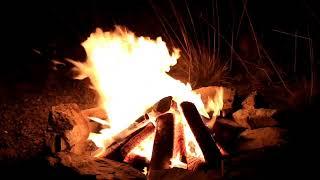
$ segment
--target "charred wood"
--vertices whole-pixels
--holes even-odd
[[[209,166],[212,166],[216,168],[219,166],[220,156],[220,152],[216,144],[216,142],[214,138],[210,133],[210,132],[204,123],[196,107],[193,103],[189,102],[182,102],[181,105],[182,110],[185,117],[190,127],[190,128],[194,135],[201,149],[205,159]]]
[[[153,170],[169,169],[170,167],[170,161],[173,155],[174,135],[174,118],[173,114],[169,113],[161,115],[157,118],[156,123],[156,131],[153,148],[152,156],[149,169],[152,171]]]

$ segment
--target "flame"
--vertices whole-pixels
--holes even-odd
[[[145,167],[143,169],[143,174],[146,175],[147,175],[148,171],[148,169],[149,168]]]
[[[173,53],[170,53],[164,41],[159,37],[154,40],[148,37],[138,37],[133,33],[122,27],[116,26],[113,31],[105,32],[98,28],[82,45],[85,49],[88,57],[85,63],[70,61],[76,66],[80,73],[78,79],[89,77],[100,98],[99,106],[106,110],[109,119],[103,120],[93,117],[89,117],[93,120],[99,123],[107,125],[107,128],[101,130],[100,133],[90,133],[89,138],[102,150],[116,140],[115,136],[125,129],[143,114],[158,101],[163,98],[168,96],[172,96],[174,101],[179,104],[184,101],[188,101],[194,103],[201,115],[209,118],[208,112],[213,111],[215,116],[219,115],[223,105],[223,89],[217,93],[217,96],[204,105],[201,99],[201,95],[193,92],[190,84],[185,84],[173,78],[167,74],[172,66],[174,66],[180,56],[178,49],[173,49]],[[196,140],[183,115],[179,114],[180,109],[172,111],[178,121],[183,124],[186,151],[187,157],[196,157],[205,160]],[[145,139],[127,155],[138,155],[144,157],[150,161],[152,154],[153,142],[155,134],[152,134]],[[171,162],[173,167],[186,167],[185,163],[181,162],[181,154],[179,153],[174,155]],[[157,116],[149,114],[151,120],[155,120]],[[103,151],[100,151],[96,156],[103,155]]]
[[[168,96],[173,96],[178,103],[184,101],[190,101],[194,103],[203,116],[208,116],[204,106],[199,95],[193,92],[191,86],[174,79],[167,74],[171,66],[175,65],[179,56],[179,49],[174,49],[171,55],[165,43],[159,36],[156,40],[145,37],[137,37],[131,32],[122,27],[116,26],[115,30],[110,32],[104,32],[98,28],[82,45],[86,51],[88,59],[86,63],[73,62],[80,71],[79,78],[89,77],[94,87],[100,95],[100,104],[106,111],[109,117],[108,122],[110,128],[104,129],[98,134],[91,134],[90,139],[94,141],[96,145],[102,148],[112,142],[112,137],[127,127],[132,123],[150,107],[156,102],[162,98]]]
[[[181,161],[181,156],[179,152],[175,157],[171,158],[170,162],[171,162],[170,168],[171,166],[171,168],[175,167],[185,169],[187,169],[187,164]]]
[[[152,155],[153,148],[153,144],[155,136],[155,133],[153,133],[146,138],[137,146],[129,152],[127,156],[129,157],[131,155],[137,155],[146,158],[147,162],[150,162]],[[125,158],[125,162],[127,162],[126,160]]]
[[[223,87],[218,87],[216,91],[216,93],[213,98],[214,99],[209,98],[206,106],[206,112],[213,112],[213,116],[217,116],[220,115],[220,111],[222,110],[223,106]]]

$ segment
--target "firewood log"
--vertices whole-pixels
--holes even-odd
[[[149,122],[149,118],[147,114],[145,115],[140,117],[133,123],[127,128],[123,130],[115,136],[114,135],[113,140],[106,148],[106,150],[103,156],[110,158],[112,158],[116,152],[114,152],[120,150],[120,148],[127,142],[128,142],[131,137],[132,137],[146,126]]]
[[[154,141],[152,156],[150,164],[150,171],[154,170],[169,169],[170,167],[170,161],[173,155],[174,135],[174,117],[172,113],[168,113],[162,115],[157,118],[156,123],[156,133]]]
[[[186,163],[187,163],[186,152],[185,140],[184,127],[182,123],[177,121],[175,121],[174,145],[174,157],[178,154],[180,154],[180,161]]]
[[[172,103],[172,96],[167,96],[169,97],[162,98],[159,102],[154,105],[153,110],[159,113],[163,113],[167,112],[170,108]]]
[[[138,145],[146,138],[155,131],[155,126],[150,122],[144,129],[133,137],[123,146],[122,146],[121,150],[121,154],[124,159],[132,149],[133,149]]]
[[[214,138],[210,133],[208,129],[202,120],[201,116],[198,111],[196,107],[193,103],[189,102],[183,102],[180,104],[184,115],[190,127],[190,128],[194,135],[201,149],[205,159],[209,166],[215,167],[216,169],[219,165],[220,159],[220,152],[217,146],[216,147],[216,142]]]
[[[114,155],[115,151],[117,151],[132,137],[133,133],[136,133],[137,130],[141,130],[143,128],[150,122],[149,118],[148,113],[155,114],[159,115],[164,113],[170,109],[172,101],[172,97],[168,95],[168,97],[163,98],[154,105],[149,109],[146,111],[145,115],[144,115],[140,117],[132,124],[129,127],[122,131],[117,135],[113,137],[113,141],[106,149],[106,151],[104,155],[109,158],[110,158]]]

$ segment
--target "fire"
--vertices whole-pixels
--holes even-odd
[[[122,27],[116,26],[114,31],[104,32],[99,28],[81,45],[85,48],[87,55],[87,62],[83,63],[71,61],[81,73],[78,78],[82,78],[89,77],[94,87],[97,91],[100,97],[100,106],[105,109],[108,115],[108,119],[104,121],[93,117],[94,121],[107,124],[108,128],[101,130],[100,134],[91,133],[89,137],[97,146],[103,149],[114,141],[114,136],[126,128],[142,115],[146,113],[146,110],[163,97],[172,96],[175,102],[179,104],[183,101],[188,101],[194,103],[202,116],[209,117],[207,112],[214,111],[214,115],[218,114],[222,106],[221,99],[214,99],[205,106],[202,101],[200,95],[193,92],[191,86],[183,83],[173,78],[167,74],[172,66],[174,66],[180,56],[178,49],[174,49],[170,54],[165,42],[160,37],[153,39],[146,37],[138,37],[133,33]],[[185,145],[188,156],[198,157],[204,159],[202,153],[194,137],[183,116],[175,111],[175,118],[180,120],[184,125]],[[149,161],[151,158],[154,135],[151,135],[129,153],[146,157]],[[172,162],[178,166],[182,163],[176,155]],[[157,117],[150,117],[151,120]]]
[[[212,98],[214,99],[209,99],[206,106],[206,111],[208,112],[212,111],[213,112],[213,116],[217,116],[220,115],[220,111],[223,107],[223,87],[219,87],[218,86],[217,91],[214,97]]]
[[[184,169],[187,169],[187,164],[183,162],[181,162],[181,156],[179,152],[175,157],[171,158],[171,168],[176,167]]]
[[[155,136],[154,132],[153,134],[150,135],[145,139],[137,146],[132,150],[131,150],[129,154],[137,155],[143,157],[145,157],[148,162],[150,162],[152,154],[153,144]],[[127,162],[126,158],[124,161]]]

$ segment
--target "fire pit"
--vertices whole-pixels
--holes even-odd
[[[214,86],[201,88],[193,91],[190,86],[172,78],[165,73],[176,63],[180,53],[176,49],[171,56],[165,44],[160,38],[154,40],[143,37],[136,37],[133,33],[122,27],[117,27],[113,32],[103,32],[99,29],[94,33],[82,44],[87,49],[88,59],[87,63],[81,63],[71,60],[79,74],[77,78],[88,77],[99,94],[100,100],[98,107],[82,110],[75,104],[63,104],[52,107],[49,116],[49,123],[51,127],[51,132],[47,142],[53,155],[49,159],[53,166],[57,164],[73,168],[81,174],[94,176],[98,179],[121,178],[143,178],[144,174],[151,179],[157,179],[173,169],[181,169],[176,173],[190,174],[201,171],[208,172],[207,175],[218,177],[224,177],[226,162],[231,153],[243,150],[257,149],[287,143],[282,139],[286,131],[276,127],[279,123],[271,117],[277,112],[273,109],[255,108],[255,92],[248,96],[242,103],[242,108],[233,113],[233,109],[235,90]],[[235,144],[235,139],[240,135],[253,140],[246,143]],[[128,84],[123,82],[122,76],[124,72],[131,74],[131,78],[125,77]],[[232,119],[223,118],[234,113]],[[135,170],[129,166],[121,163],[125,163],[139,169]],[[267,139],[273,137],[271,141]]]

